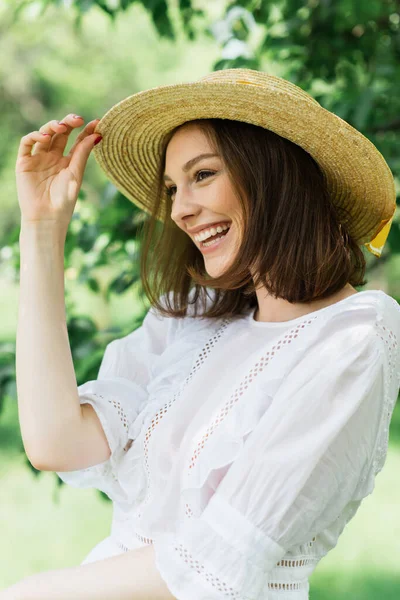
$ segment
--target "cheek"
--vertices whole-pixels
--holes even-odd
[[[229,181],[226,178],[222,179],[216,183],[213,191],[213,195],[216,199],[218,201],[218,205],[224,209],[224,212],[228,211],[231,212],[237,212],[240,207],[240,205],[236,197],[233,189]]]

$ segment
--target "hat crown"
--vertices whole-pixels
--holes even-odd
[[[261,71],[245,68],[232,68],[213,72],[199,79],[200,82],[215,83],[232,83],[240,85],[252,85],[265,88],[265,90],[272,90],[276,92],[281,92],[287,95],[288,93],[320,106],[320,105],[311,95],[295,84],[279,77]]]

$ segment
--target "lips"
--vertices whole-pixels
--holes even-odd
[[[210,246],[203,246],[204,242],[200,242],[199,244],[199,248],[202,253],[206,255],[215,251],[218,251],[219,246],[224,243],[224,242],[229,235],[229,234],[231,230],[231,226],[222,237],[220,233],[215,235],[220,237],[219,238],[215,243]],[[205,240],[206,243],[212,240],[209,237],[208,240]]]
[[[225,229],[221,232],[217,232],[216,234],[210,236],[204,240],[199,241],[195,240],[196,243],[199,243],[211,241],[217,236],[222,234],[224,235],[230,230],[231,224],[232,223],[225,223],[222,225],[229,228]],[[204,232],[211,229],[217,229],[217,228],[222,226],[221,224],[219,224],[211,227],[207,227],[207,228],[193,235],[193,238],[196,234],[196,236],[200,235]]]
[[[221,232],[217,232],[216,234],[209,237],[205,240],[200,241],[200,243],[201,245],[206,242],[206,243],[214,240],[221,236],[226,236],[228,233],[230,229],[230,228],[227,229]]]
[[[195,233],[197,235],[208,229],[216,228],[219,226],[227,225],[231,225],[231,221],[225,221],[221,222],[217,222],[210,224],[202,226],[200,229],[192,229],[194,230],[187,232],[194,237]]]

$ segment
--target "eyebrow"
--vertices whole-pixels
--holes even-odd
[[[182,168],[183,172],[188,172],[197,162],[205,158],[216,157],[214,156],[219,156],[218,154],[208,153],[204,153],[202,154],[197,156],[188,161]],[[172,181],[170,177],[168,175],[164,175],[164,181],[168,180]]]

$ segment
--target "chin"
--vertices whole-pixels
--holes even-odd
[[[221,276],[231,264],[231,261],[226,256],[218,257],[204,256],[204,261],[206,270],[209,276],[213,277],[213,278]]]

